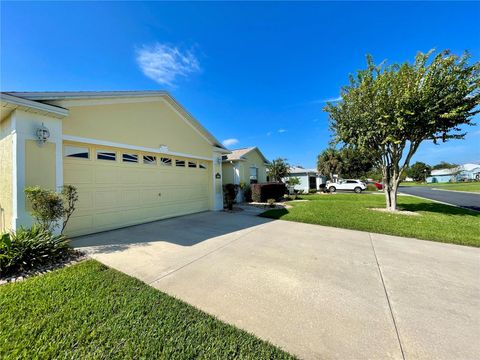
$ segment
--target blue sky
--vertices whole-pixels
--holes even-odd
[[[480,57],[480,33],[474,18],[480,11],[480,3],[471,2],[381,3],[325,3],[110,3],[52,3],[1,2],[1,72],[0,87],[4,91],[89,90],[129,90],[164,89],[169,91],[205,126],[220,140],[226,140],[230,148],[259,146],[267,158],[286,157],[291,164],[315,167],[317,154],[327,147],[330,139],[327,115],[321,110],[326,100],[338,98],[340,87],[348,82],[348,74],[364,67],[366,53],[372,54],[377,61],[399,62],[413,59],[416,52],[447,48],[459,54],[468,48],[477,62]],[[464,141],[452,141],[438,146],[423,144],[414,159],[433,164],[442,160],[461,163],[480,161],[480,126],[467,128],[469,133]]]

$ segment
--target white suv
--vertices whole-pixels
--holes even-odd
[[[327,188],[329,192],[335,192],[338,190],[353,191],[356,193],[360,193],[366,189],[366,184],[359,180],[351,179],[342,179],[335,182],[337,183],[331,182],[327,182],[326,187]]]

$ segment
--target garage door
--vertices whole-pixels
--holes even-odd
[[[211,162],[152,153],[138,152],[126,149],[90,146],[84,144],[64,143],[64,183],[77,186],[79,197],[77,207],[66,229],[66,233],[73,236],[108,230],[165,218],[208,210],[212,196],[211,170],[212,166]]]

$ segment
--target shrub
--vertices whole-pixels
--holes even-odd
[[[62,233],[75,209],[75,204],[78,199],[77,191],[75,187],[70,185],[65,185],[60,193],[51,190],[43,189],[39,187],[29,187],[25,189],[26,198],[31,202],[32,210],[32,215],[40,226],[47,231],[52,231],[62,220],[61,229]]]
[[[366,188],[366,191],[378,191],[377,187],[376,186],[372,184],[368,184]]]
[[[277,201],[283,197],[286,192],[286,188],[285,184],[281,183],[262,183],[260,184],[252,184],[251,189],[252,187],[252,197],[253,201],[258,202],[265,202],[271,198]]]
[[[62,235],[55,235],[41,226],[34,226],[28,229],[21,228],[15,233],[11,233],[3,234],[0,238],[0,277],[3,277],[21,272],[30,270],[46,264],[54,263],[67,258],[72,254],[72,250],[68,243],[68,240]]]
[[[272,208],[275,207],[275,199],[271,198],[269,199],[267,199],[268,206]]]
[[[228,211],[233,209],[233,204],[236,198],[238,191],[238,185],[235,185],[230,183],[223,186],[225,203],[226,203]]]
[[[309,193],[312,194],[313,194],[317,193],[317,189],[309,189]]]

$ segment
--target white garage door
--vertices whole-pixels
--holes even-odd
[[[66,143],[64,147],[64,183],[76,186],[79,194],[78,206],[66,229],[66,233],[73,236],[113,229],[165,218],[208,210],[212,199],[211,162],[158,154],[138,152],[126,149],[99,147]]]

